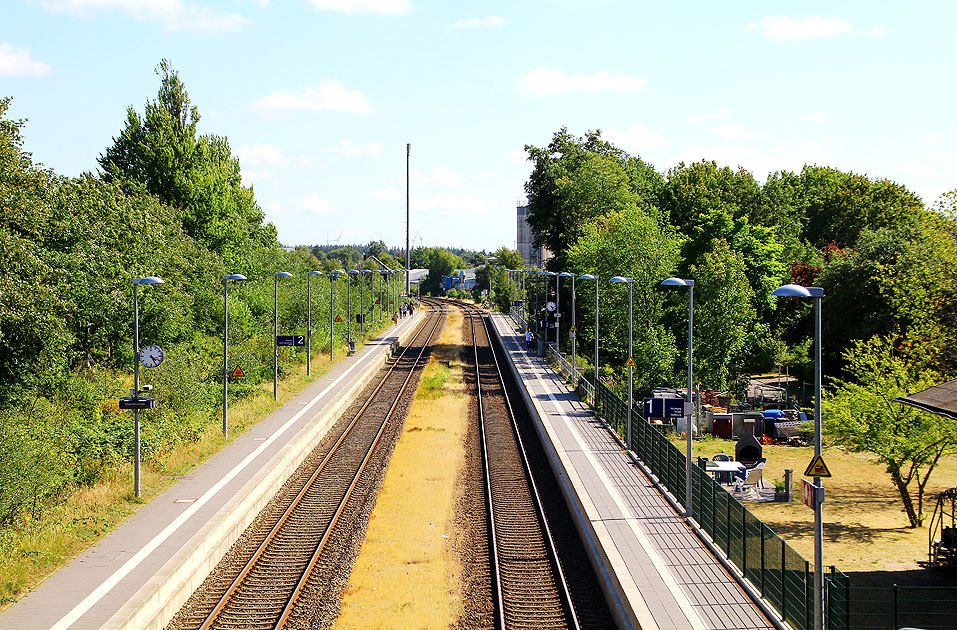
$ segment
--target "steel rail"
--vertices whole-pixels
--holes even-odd
[[[486,497],[489,507],[489,521],[495,589],[496,625],[500,628],[506,628],[504,588],[499,568],[500,564],[497,539],[498,535],[492,504],[492,487],[485,431],[484,409],[477,342],[475,332],[475,322],[476,316],[480,320],[491,352],[496,375],[501,388],[509,423],[511,427],[530,497],[536,513],[538,523],[542,529],[542,541],[546,549],[559,595],[559,604],[563,610],[568,627],[579,630],[579,624],[565,574],[562,570],[553,536],[547,520],[540,494],[534,478],[515,416],[514,410],[507,392],[500,364],[494,349],[486,318],[480,315],[481,311],[467,309],[472,327],[473,354],[475,358],[476,376],[479,404],[479,419],[482,454],[486,483]]]
[[[401,361],[412,348],[413,344],[427,328],[430,320],[427,320],[417,331],[410,343],[392,363],[379,382],[304,485],[234,580],[200,626],[201,630],[211,628],[242,582],[265,552],[278,533],[316,481],[329,462],[352,432],[367,409],[375,400],[378,394]],[[409,381],[419,361],[442,318],[440,314],[436,313],[428,337],[422,346],[399,392],[386,415],[378,432],[363,461],[361,468],[365,466]],[[358,473],[339,506],[320,543],[324,544],[342,512],[357,482]],[[310,571],[314,563],[310,562],[308,566]]]
[[[280,615],[275,627],[282,628],[288,619],[296,602],[323,550],[348,501],[383,434],[387,425],[407,388],[415,369],[429,345],[442,318],[438,314],[428,336],[390,407],[373,441],[372,445],[364,457],[344,497],[311,557],[286,605]]]

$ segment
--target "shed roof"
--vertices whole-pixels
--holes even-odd
[[[957,419],[957,379],[955,379],[910,395],[896,398],[895,401],[922,409],[935,414]]]

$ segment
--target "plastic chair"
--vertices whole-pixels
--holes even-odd
[[[749,492],[753,493],[754,498],[759,498],[760,494],[758,488],[762,486],[764,464],[760,463],[749,471],[746,478],[735,481],[733,493],[740,493],[743,500]]]

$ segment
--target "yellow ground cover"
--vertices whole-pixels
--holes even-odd
[[[421,380],[420,390],[410,411],[372,514],[367,534],[343,598],[342,610],[334,628],[372,630],[378,628],[448,628],[460,614],[460,570],[450,547],[455,506],[455,480],[463,462],[469,400],[464,391],[460,350],[463,317],[457,313],[450,313],[448,322]]]

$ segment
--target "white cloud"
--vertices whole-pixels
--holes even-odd
[[[371,106],[367,98],[357,90],[348,90],[339,81],[332,79],[322,81],[317,87],[308,86],[297,93],[278,91],[272,92],[269,96],[254,103],[251,108],[265,117],[273,116],[283,112],[304,111],[331,111],[361,113],[366,114],[371,112]]]
[[[807,164],[830,164],[832,161],[824,146],[816,142],[799,141],[786,144],[775,145],[772,149],[744,144],[710,145],[687,148],[671,162],[675,163],[682,161],[688,163],[703,160],[714,161],[720,166],[727,166],[736,170],[739,166],[751,172],[760,181],[770,173],[782,170],[798,172]]]
[[[354,157],[377,156],[381,154],[383,150],[383,145],[376,143],[369,143],[364,145],[357,143],[351,138],[345,138],[336,145],[332,147],[332,150],[339,155],[347,157]]]
[[[42,76],[48,74],[52,71],[51,67],[46,63],[32,60],[28,49],[22,49],[6,42],[0,44],[0,76]]]
[[[906,175],[915,178],[925,179],[938,177],[938,172],[933,168],[925,164],[917,162],[909,162],[899,166],[898,169],[899,170]]]
[[[311,195],[299,201],[299,206],[305,209],[308,214],[325,215],[334,211],[334,209],[328,201],[316,195]]]
[[[668,145],[668,139],[654,131],[642,125],[635,123],[628,129],[623,131],[615,130],[609,130],[604,133],[605,137],[614,144],[619,145],[623,147],[644,150],[658,148]]]
[[[241,164],[249,166],[257,166],[283,164],[286,161],[279,146],[268,144],[256,144],[248,145],[244,144],[239,146],[236,152]]]
[[[696,122],[716,120],[729,119],[731,116],[731,110],[726,106],[721,106],[717,111],[711,112],[707,112],[703,114],[693,114],[689,115],[689,120]]]
[[[217,32],[239,30],[248,20],[237,13],[217,13],[208,8],[178,0],[42,0],[41,4],[48,12],[65,13],[86,19],[94,19],[105,13],[118,11],[136,20],[161,23],[166,31],[195,30]]]
[[[784,41],[794,39],[824,38],[852,32],[854,27],[843,18],[823,18],[814,16],[803,19],[784,16],[766,16],[758,22],[749,24],[747,30],[760,30],[769,39],[773,41]]]
[[[413,199],[410,206],[421,212],[443,216],[460,217],[464,215],[483,215],[487,213],[488,209],[485,202],[474,197],[466,196],[442,196],[431,199]]]
[[[743,126],[729,125],[720,125],[712,128],[712,131],[715,135],[724,140],[734,141],[737,140],[747,140],[753,138],[753,133]]]
[[[508,22],[506,19],[495,15],[491,15],[484,18],[471,18],[461,21],[454,22],[449,25],[452,28],[490,28],[505,26]]]
[[[521,79],[518,86],[518,91],[523,94],[531,96],[551,96],[575,92],[597,92],[601,91],[624,92],[632,92],[642,90],[646,83],[644,79],[620,74],[612,75],[607,72],[600,72],[589,75],[567,75],[561,70],[550,70],[544,67],[538,67],[530,72]]]
[[[385,200],[390,201],[404,198],[404,195],[399,192],[400,191],[393,187],[388,187],[388,188],[376,190],[366,194],[361,198],[369,200]]]
[[[886,32],[884,28],[880,26],[874,26],[870,33],[872,37],[882,37]]]
[[[365,14],[398,15],[410,12],[412,8],[408,0],[309,0],[317,10],[338,12],[350,15]]]
[[[413,172],[411,177],[414,183],[420,185],[432,185],[451,187],[457,187],[462,185],[462,177],[445,166],[440,166],[434,168],[430,174],[426,174],[416,171]]]
[[[825,121],[830,119],[830,115],[826,113],[822,112],[807,112],[798,115],[798,120],[802,122],[818,122]]]

